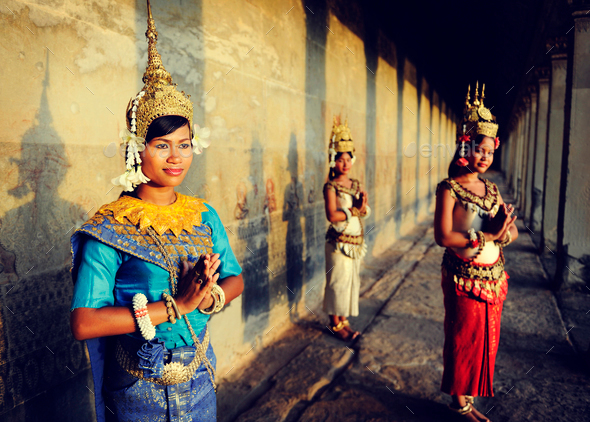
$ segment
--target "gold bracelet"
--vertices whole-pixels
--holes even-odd
[[[352,217],[353,216],[360,217],[361,215],[359,208],[353,207],[350,209]]]
[[[199,311],[202,313],[208,315],[210,315],[214,313],[217,306],[219,302],[219,299],[213,294],[213,290],[212,289],[211,294],[212,298],[214,299],[214,303],[209,307]]]
[[[219,285],[216,284],[212,286],[211,295],[214,300],[214,304],[204,310],[200,310],[201,313],[209,315],[220,312],[223,308],[225,304],[225,294],[223,290]]]
[[[180,312],[175,300],[172,296],[164,292],[162,295],[162,299],[166,301],[166,305],[169,309],[171,306],[174,311],[174,315],[176,319],[180,319],[183,317],[182,316]]]
[[[212,294],[217,292],[218,298],[218,302],[215,307],[214,312],[220,312],[223,308],[225,304],[225,294],[223,289],[217,284],[215,284],[212,289]]]
[[[478,249],[475,255],[472,259],[473,260],[482,252],[484,247],[485,247],[485,236],[483,232],[481,231],[476,232],[476,233],[478,240]]]
[[[163,293],[162,296],[163,300],[165,301],[167,314],[168,315],[168,319],[170,323],[174,324],[176,323],[176,319],[174,313],[174,311],[172,307],[171,296],[166,294],[167,293]]]
[[[496,244],[501,247],[504,247],[511,243],[512,240],[510,231],[509,230],[506,234],[506,235],[503,240],[500,241],[496,240],[495,241]]]

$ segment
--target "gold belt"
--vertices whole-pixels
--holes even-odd
[[[355,245],[363,245],[363,234],[356,236],[337,232],[337,231],[330,227],[326,234],[326,240],[331,243],[345,243]]]
[[[139,357],[130,353],[124,348],[118,340],[115,352],[116,360],[123,369],[131,375],[146,381],[161,385],[173,385],[189,381],[200,366],[209,344],[209,333],[207,328],[203,341],[199,345],[195,345],[196,349],[195,356],[191,362],[185,366],[179,362],[171,362],[164,365],[163,374],[161,378],[148,378],[143,376],[143,370],[138,367],[139,361]],[[202,348],[202,353],[199,352],[199,348]]]
[[[492,264],[481,264],[465,260],[459,257],[453,252],[447,249],[443,257],[443,266],[450,272],[459,278],[480,280],[490,282],[499,281],[504,275],[504,257],[501,249],[500,251],[500,255],[497,261]]]

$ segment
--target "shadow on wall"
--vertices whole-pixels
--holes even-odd
[[[306,27],[305,108],[305,173],[306,197],[300,197],[305,219],[305,271],[302,277],[307,284],[317,277],[323,278],[325,271],[325,257],[324,250],[327,221],[325,217],[322,188],[325,181],[323,175],[327,173],[327,157],[328,141],[325,137],[326,64],[326,49],[329,9],[325,0],[302,0],[303,9],[306,14]],[[322,294],[318,289],[314,289],[313,295]]]
[[[189,95],[193,103],[194,124],[204,127],[207,110],[207,100],[213,101],[212,97],[204,98],[203,79],[206,68],[204,41],[205,36],[202,29],[202,0],[187,2],[181,0],[151,1],[151,6],[157,29],[159,34],[157,48],[161,55],[164,66],[172,75],[173,81],[181,89]],[[182,185],[175,188],[179,192],[186,195],[209,199],[209,187],[207,183],[207,173],[208,155],[206,152],[193,158],[193,162]],[[136,79],[139,84],[146,66],[147,50],[147,43],[144,35],[147,16],[146,0],[137,0],[135,8],[137,11],[136,54],[139,73]],[[183,43],[178,43],[174,36],[180,30],[182,34]],[[141,83],[136,89],[141,89]]]
[[[405,55],[398,49],[397,62],[397,133],[397,172],[395,180],[397,187],[395,191],[395,209],[393,215],[395,223],[395,238],[399,238],[401,234],[402,208],[402,189],[398,188],[402,186],[403,170],[403,113],[404,109],[403,100],[405,63],[406,59]]]
[[[365,36],[364,45],[366,65],[366,106],[365,110],[366,126],[365,165],[365,186],[362,187],[369,193],[370,206],[376,211],[375,181],[376,159],[376,124],[377,120],[376,89],[376,76],[378,64],[378,36],[377,29],[370,23],[374,18],[368,11],[369,8],[365,6],[364,20],[365,22]],[[368,248],[367,253],[371,257],[375,237],[377,230],[374,230],[377,218],[375,211],[367,219],[363,221],[365,236],[365,240]]]
[[[263,172],[263,148],[256,133],[252,133],[253,139],[250,162],[250,183],[253,188],[247,191],[246,183],[240,182],[237,189],[238,200],[235,217],[239,220],[248,219],[241,222],[237,229],[239,239],[244,240],[246,245],[246,249],[241,260],[243,269],[244,285],[244,290],[242,294],[242,313],[243,319],[246,323],[244,330],[244,342],[252,342],[259,333],[269,325],[270,297],[269,253],[268,238],[270,229],[269,220],[263,210],[264,206],[264,197],[261,190],[264,185]]]
[[[303,187],[298,178],[298,162],[297,141],[295,135],[291,134],[290,138],[288,156],[288,168],[291,182],[287,185],[284,194],[282,221],[287,221],[286,254],[286,271],[288,295],[289,307],[290,309],[300,301],[304,275],[303,256],[303,231],[301,221],[304,196]],[[297,318],[297,309],[290,312],[291,321]]]
[[[69,236],[73,233],[74,227],[87,219],[87,212],[78,205],[59,198],[58,190],[70,165],[64,145],[59,135],[54,129],[47,96],[49,85],[49,62],[47,56],[40,104],[32,126],[22,137],[19,150],[20,158],[10,157],[4,168],[8,169],[15,165],[18,169],[18,184],[7,192],[16,199],[29,199],[24,205],[11,210],[0,218],[0,253],[2,265],[0,269],[0,284],[4,298],[0,318],[0,410],[9,419],[17,420],[26,413],[26,419],[33,421],[50,419],[68,407],[70,416],[64,416],[61,420],[92,420],[92,401],[84,386],[88,381],[74,375],[89,366],[84,356],[83,343],[73,340],[69,328],[69,308],[73,287],[68,269],[70,260]],[[27,401],[26,405],[10,410]]]

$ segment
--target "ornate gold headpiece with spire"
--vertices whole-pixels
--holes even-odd
[[[335,167],[335,157],[337,153],[347,152],[354,153],[355,149],[354,147],[350,129],[346,120],[344,124],[341,124],[340,116],[334,116],[333,121],[333,126],[329,145],[330,163],[330,167]],[[355,156],[351,154],[353,162],[354,164]]]
[[[193,115],[193,105],[187,94],[182,91],[178,91],[169,72],[165,69],[160,55],[156,48],[157,34],[155,23],[152,15],[150,1],[147,0],[148,15],[146,36],[148,41],[148,63],[142,79],[145,85],[135,99],[130,100],[127,111],[127,124],[130,131],[140,138],[145,138],[148,129],[153,120],[161,116],[174,115],[185,117],[189,122],[189,130],[192,131]],[[135,111],[135,118],[132,117]]]
[[[127,130],[122,130],[120,134],[125,149],[126,161],[126,172],[112,180],[113,184],[123,186],[124,190],[131,191],[138,185],[150,181],[141,170],[141,159],[139,153],[145,149],[146,137],[149,127],[154,120],[163,116],[180,116],[186,118],[189,124],[189,133],[192,138],[193,151],[198,154],[210,145],[207,139],[210,133],[209,129],[193,125],[193,103],[189,100],[190,96],[177,89],[170,74],[165,68],[156,46],[158,36],[154,20],[152,15],[150,1],[147,0],[147,10],[148,14],[146,36],[148,43],[148,63],[142,79],[144,86],[137,96],[129,101],[126,113]]]
[[[489,109],[484,106],[485,90],[485,84],[482,85],[481,98],[478,94],[478,83],[477,81],[473,103],[470,103],[470,85],[468,88],[468,92],[466,96],[463,121],[459,129],[459,136],[472,136],[482,134],[490,137],[495,138],[498,130],[498,125]],[[475,133],[471,132],[475,129]]]
[[[458,128],[457,138],[460,159],[457,159],[456,164],[460,166],[465,166],[469,163],[465,158],[466,143],[473,137],[480,135],[484,135],[495,139],[495,148],[499,147],[499,141],[496,136],[498,127],[494,117],[489,109],[484,106],[485,90],[485,84],[482,85],[481,98],[478,94],[478,82],[476,82],[475,93],[473,103],[470,103],[470,84],[468,90],[465,101],[464,114],[462,123]]]

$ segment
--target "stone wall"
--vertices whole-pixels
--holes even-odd
[[[383,251],[433,210],[435,184],[444,177],[454,146],[455,116],[412,62],[397,52],[395,44],[372,26],[359,2],[345,7],[323,1],[154,1],[152,8],[159,35],[158,48],[174,80],[195,102],[195,121],[212,129],[212,146],[195,160],[179,192],[204,197],[216,208],[227,229],[233,249],[244,269],[245,293],[211,321],[212,340],[218,356],[219,377],[277,337],[286,324],[320,305],[325,272],[323,251],[326,222],[321,189],[327,178],[327,143],[334,113],[348,119],[358,156],[353,173],[368,189],[373,213],[365,228],[370,251],[367,261]],[[3,305],[0,311],[0,416],[9,420],[91,420],[93,385],[85,348],[70,335],[68,313],[71,294],[69,235],[103,204],[116,199],[120,193],[109,181],[125,169],[117,150],[118,133],[124,126],[124,112],[129,98],[139,92],[147,55],[145,2],[124,0],[91,3],[80,0],[42,1],[7,1],[0,10],[3,88],[0,169],[0,289]]]

